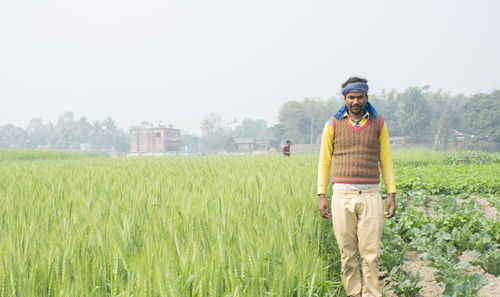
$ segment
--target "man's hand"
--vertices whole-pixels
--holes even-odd
[[[321,217],[328,219],[330,218],[329,205],[329,204],[325,196],[325,194],[319,194],[319,210]]]
[[[386,202],[385,212],[386,216],[386,218],[392,218],[396,213],[396,203],[395,198],[396,194],[394,193],[389,193],[389,196]]]

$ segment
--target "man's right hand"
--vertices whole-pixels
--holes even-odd
[[[319,194],[319,210],[321,217],[328,219],[330,218],[329,205],[329,204],[325,196],[325,194]]]

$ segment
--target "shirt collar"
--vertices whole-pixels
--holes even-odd
[[[352,120],[349,115],[347,111],[343,114],[343,118],[347,117]],[[370,112],[366,111],[364,116],[361,118],[365,118],[365,117],[369,119],[370,115],[369,117],[369,113]]]

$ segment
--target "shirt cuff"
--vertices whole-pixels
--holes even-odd
[[[329,186],[318,186],[318,195],[321,194],[326,194],[327,190],[327,187]]]
[[[388,184],[386,185],[387,193],[396,193],[396,185],[394,184]]]

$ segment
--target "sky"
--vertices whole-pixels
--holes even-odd
[[[236,125],[245,119],[265,119],[269,125],[275,125],[281,104],[288,101],[309,98],[326,99],[340,94],[340,85],[351,75],[368,78],[371,92],[393,89],[401,91],[408,87],[430,85],[432,89],[467,95],[500,89],[500,1],[470,0],[319,1],[227,0],[196,1],[124,0],[0,0],[0,126],[9,123],[25,128],[31,119],[37,117],[54,123],[66,111],[73,111],[77,118],[84,116],[91,121],[112,117],[123,130],[146,121],[156,124],[171,125],[188,133],[200,133],[201,119],[211,112],[219,113],[226,122],[237,119]]]

